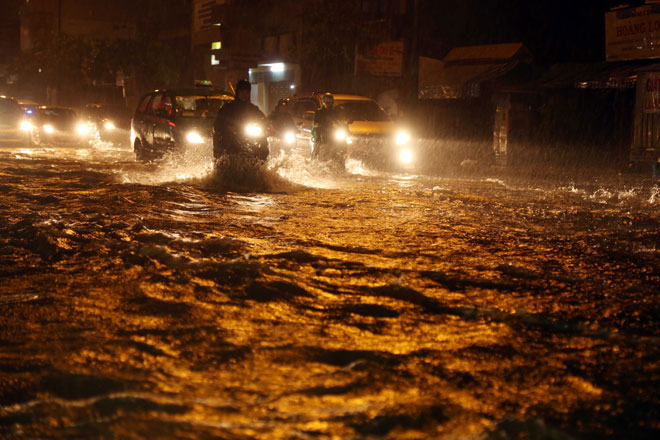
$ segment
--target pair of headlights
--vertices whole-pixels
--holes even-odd
[[[89,134],[90,129],[88,125],[81,123],[76,126],[76,130],[79,135],[85,135]],[[33,125],[28,121],[22,121],[19,128],[23,131],[30,131],[33,129]],[[44,124],[42,127],[45,133],[51,134],[55,131],[54,127],[50,124]]]

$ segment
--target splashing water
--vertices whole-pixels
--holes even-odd
[[[206,143],[195,146],[189,146],[182,151],[175,151],[166,153],[162,159],[153,163],[147,164],[139,168],[125,169],[120,169],[118,173],[121,183],[138,183],[152,185],[158,185],[166,182],[187,181],[195,179],[201,179],[209,175],[213,169],[213,162],[212,147],[210,143]]]
[[[651,189],[651,195],[647,202],[650,204],[655,204],[659,199],[660,201],[660,187],[656,185]]]

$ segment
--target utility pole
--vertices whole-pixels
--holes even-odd
[[[56,41],[57,55],[56,60],[55,79],[55,83],[54,92],[51,96],[51,104],[58,105],[60,86],[60,63],[61,47],[62,43],[61,40],[62,24],[61,26],[62,18],[62,0],[58,0],[57,5],[57,28]]]
[[[402,89],[400,95],[404,103],[405,107],[410,107],[417,101],[418,97],[419,54],[419,15],[418,4],[419,0],[406,0],[406,31],[404,34],[404,59]]]

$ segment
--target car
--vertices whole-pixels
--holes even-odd
[[[17,101],[20,107],[24,110],[26,117],[30,120],[35,116],[38,110],[39,104],[33,101],[29,100],[19,100]]]
[[[95,141],[109,142],[115,145],[128,145],[130,141],[130,135],[131,113],[125,106],[121,105],[93,104],[87,104],[82,111],[83,116],[90,126],[92,132],[92,136]]]
[[[413,141],[409,131],[395,122],[373,99],[361,95],[333,93],[334,101],[334,107],[348,128],[350,139],[349,157],[365,161],[374,166],[401,169],[412,169],[415,165],[415,155]],[[321,108],[321,101],[324,93],[316,92],[309,94],[297,95],[281,100],[278,107],[284,103],[283,107],[275,109],[273,113],[286,109],[290,114],[297,129],[296,139],[311,143],[313,117],[315,111]]]
[[[212,145],[212,129],[217,111],[226,103],[235,98],[221,89],[199,87],[190,89],[156,90],[145,95],[140,99],[131,121],[131,128],[130,139],[136,155],[136,159],[142,161],[156,159],[171,151],[182,151],[191,146],[202,144]]]
[[[30,134],[32,126],[26,117],[24,111],[17,102],[12,98],[4,95],[0,95],[0,145],[28,146],[30,142]]]
[[[92,138],[92,133],[91,128],[85,120],[79,117],[73,108],[62,106],[38,106],[36,115],[32,118],[32,133],[31,140],[34,145],[45,146],[85,147],[89,145]]]

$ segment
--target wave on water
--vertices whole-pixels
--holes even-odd
[[[243,193],[264,192],[287,193],[299,190],[301,186],[284,179],[269,162],[265,163],[254,159],[240,156],[225,156],[216,160],[211,173],[201,180],[203,186],[214,191]]]

